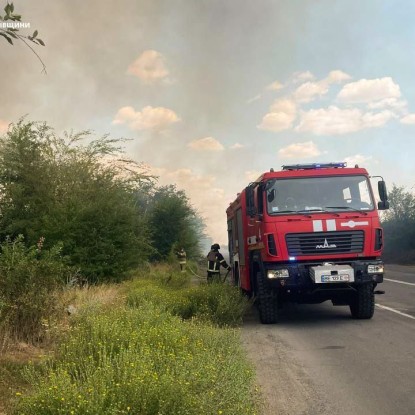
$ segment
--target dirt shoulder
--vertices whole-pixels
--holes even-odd
[[[318,392],[301,364],[293,359],[290,355],[288,347],[279,336],[275,325],[262,325],[259,321],[255,308],[253,308],[246,317],[242,330],[242,341],[249,359],[253,364],[256,371],[257,381],[261,391],[264,404],[263,415],[314,415],[335,414],[334,408],[329,408],[323,397]]]

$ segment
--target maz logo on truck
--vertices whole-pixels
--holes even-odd
[[[323,245],[316,245],[316,249],[320,249],[335,248],[337,247],[336,244],[329,244],[326,238]]]

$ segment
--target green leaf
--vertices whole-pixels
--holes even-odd
[[[16,39],[19,37],[12,31],[10,30],[7,30],[6,33],[10,36]]]
[[[10,9],[13,14],[14,8],[14,4],[12,3],[10,3]]]
[[[40,45],[45,46],[45,44],[42,40],[38,38],[37,40],[39,44],[42,44]]]
[[[38,33],[38,32],[39,31],[35,30],[32,36],[33,39],[37,37]]]
[[[11,38],[4,33],[0,33],[0,35],[4,37],[12,46],[13,44],[13,42]]]
[[[4,10],[8,16],[10,13],[10,4],[6,4],[5,8],[4,9]]]

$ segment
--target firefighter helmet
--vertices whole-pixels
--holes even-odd
[[[212,245],[211,248],[213,250],[218,250],[220,249],[220,245],[216,243]]]

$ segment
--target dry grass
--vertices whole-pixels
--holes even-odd
[[[81,288],[77,287],[65,290],[61,293],[59,293],[57,300],[58,308],[64,311],[68,314],[68,309],[71,305],[75,314],[79,312],[91,311],[102,308],[111,307],[122,302],[122,298],[121,287],[118,285],[108,285],[104,284],[97,286],[85,286]],[[69,314],[71,314],[70,310],[69,308]]]
[[[53,352],[56,341],[69,327],[69,320],[80,313],[91,313],[101,309],[110,308],[124,301],[120,287],[116,285],[102,285],[96,286],[75,287],[54,293],[56,294],[57,313],[44,323],[47,327],[46,331],[47,335],[40,344],[32,345],[16,340],[14,335],[5,328],[0,326],[0,415],[4,415],[10,413],[17,391],[25,390],[28,386],[21,375],[21,370],[31,362],[36,363]],[[73,315],[68,313],[68,306],[72,306]]]
[[[27,344],[28,343],[19,342],[13,344],[13,348],[9,347],[7,351],[2,351],[0,354],[0,415],[4,415],[10,413],[11,408],[17,392],[25,389],[30,386],[24,380],[21,373],[23,368],[30,362],[40,362],[49,352],[42,348]]]

